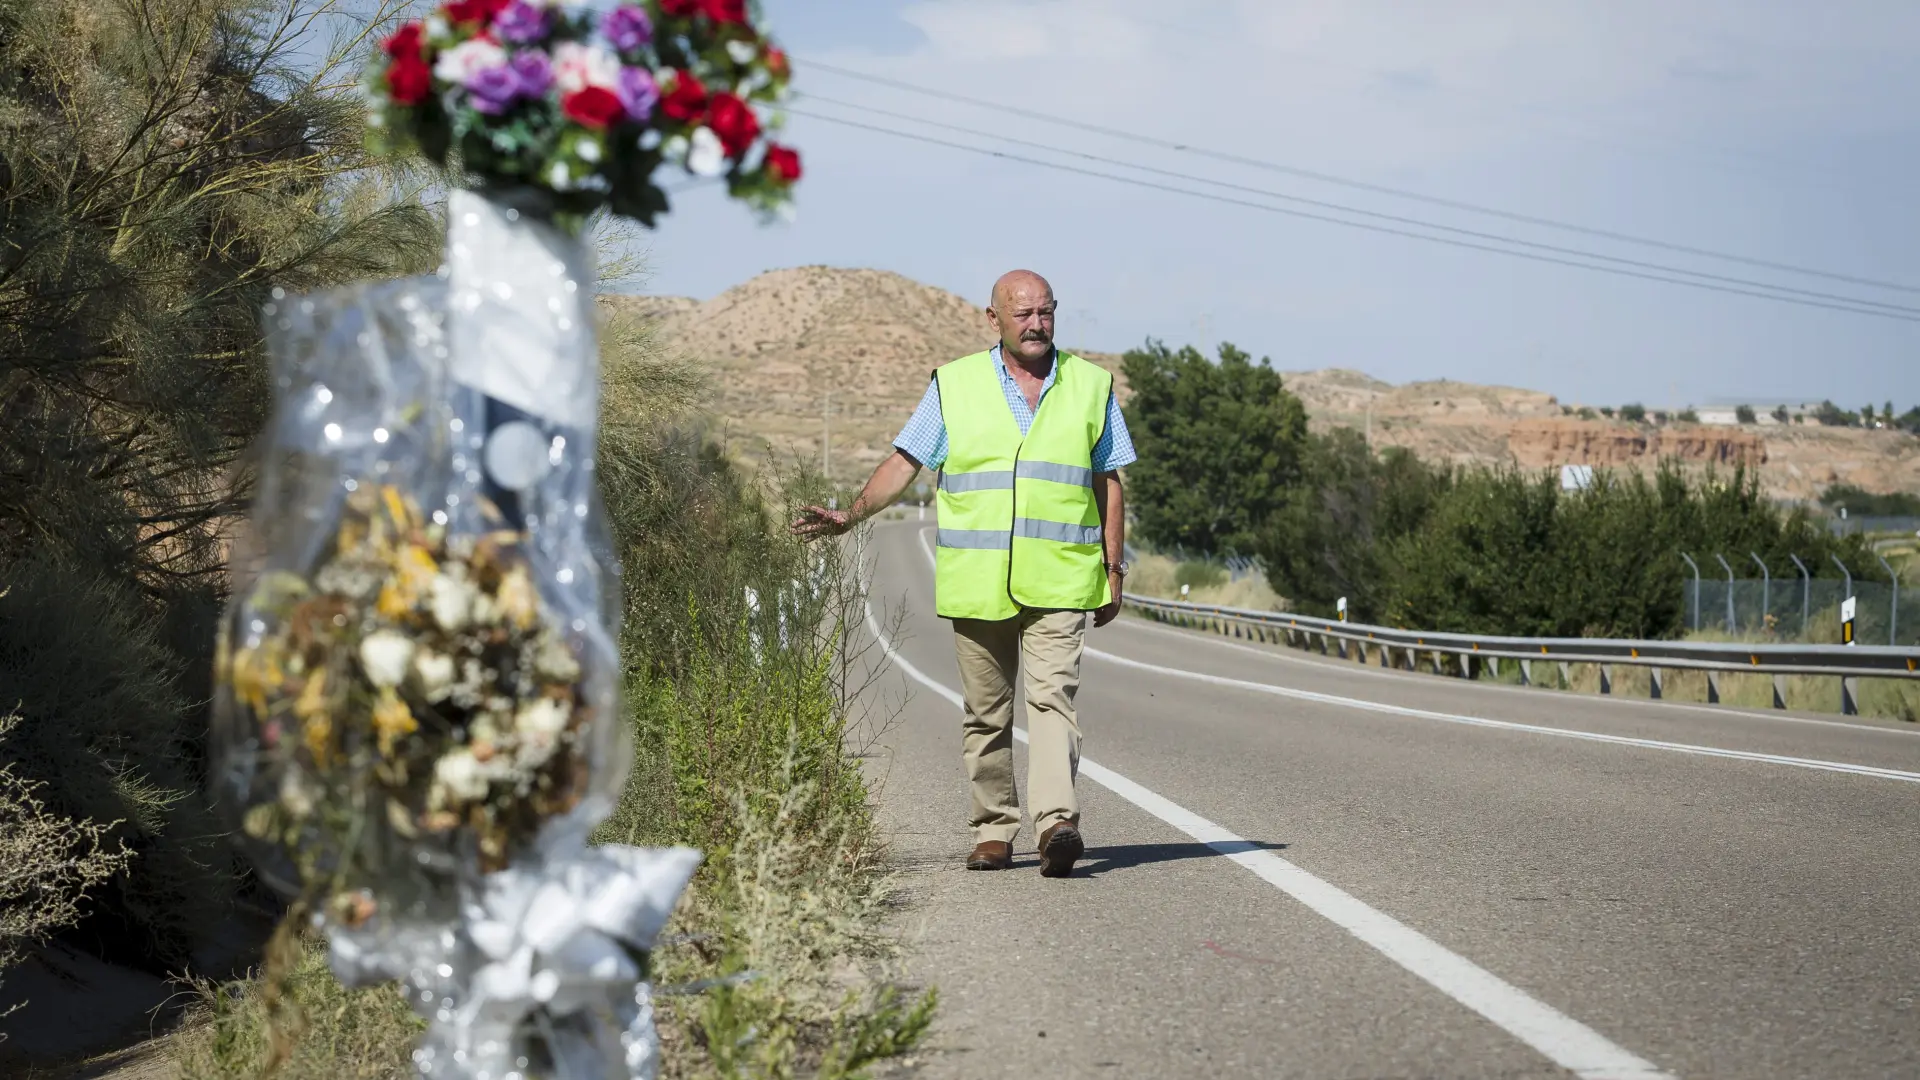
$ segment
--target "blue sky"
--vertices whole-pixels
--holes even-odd
[[[1657,263],[1920,307],[1920,295],[1773,272],[1527,226],[1068,130],[1024,115],[1022,108],[1421,193],[1790,264],[1919,286],[1920,6],[1907,0],[1507,0],[1280,0],[1153,3],[1130,0],[767,0],[766,21],[796,56],[796,88],[805,95],[902,112],[1048,145],[1349,206]],[[709,297],[766,269],[812,263],[889,269],[981,301],[1000,270],[1028,265],[1056,284],[1064,341],[1118,351],[1154,336],[1174,343],[1231,341],[1287,370],[1343,365],[1397,382],[1440,377],[1538,387],[1573,401],[1670,403],[1789,399],[1920,403],[1920,324],[1611,277],[1134,188],[794,117],[787,134],[807,160],[794,222],[763,227],[715,190],[687,192],[648,244],[648,291]],[[986,111],[808,70],[809,59],[1015,106]],[[913,125],[803,99],[795,107],[901,128]]]

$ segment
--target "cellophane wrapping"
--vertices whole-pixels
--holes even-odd
[[[413,1057],[421,1075],[516,1080],[651,1076],[657,1052],[646,975],[648,951],[700,860],[693,850],[588,846],[588,833],[614,806],[631,757],[619,697],[619,577],[593,472],[598,386],[591,263],[582,244],[509,196],[458,192],[450,200],[446,265],[439,274],[275,299],[265,310],[277,406],[258,447],[255,508],[233,544],[233,598],[221,632],[215,716],[216,796],[231,809],[262,876],[312,909],[337,975],[350,986],[396,978],[430,1027]]]

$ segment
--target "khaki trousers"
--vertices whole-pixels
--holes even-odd
[[[1023,670],[1029,741],[1028,800],[1037,835],[1060,821],[1079,822],[1074,786],[1082,739],[1073,704],[1078,688],[1087,614],[1079,611],[1029,611],[1002,621],[954,619],[956,650],[964,700],[963,753],[971,787],[971,818],[975,841],[1012,841],[1022,823],[1013,756],[1014,680]]]

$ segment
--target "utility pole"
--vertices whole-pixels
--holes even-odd
[[[823,399],[823,435],[821,455],[822,459],[822,474],[831,487],[830,458],[830,448],[831,432],[830,423],[831,401],[831,387],[824,392]]]

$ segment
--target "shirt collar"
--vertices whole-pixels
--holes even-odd
[[[1012,377],[1002,355],[1002,346],[998,342],[989,349],[998,375],[1005,382],[1012,382]],[[1057,346],[1052,349],[1054,361],[1043,381],[1043,392],[1053,385],[1059,368],[1059,354]]]

